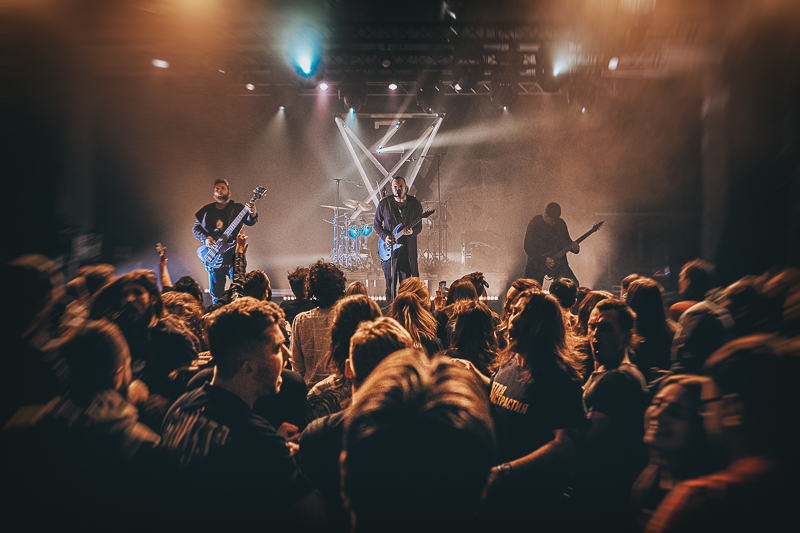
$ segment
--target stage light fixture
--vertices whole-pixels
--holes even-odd
[[[393,83],[392,83],[388,85],[388,89],[391,91],[396,91],[398,87],[397,84]]]
[[[536,67],[535,71],[536,81],[545,93],[558,92],[568,82],[567,75],[568,65],[562,61],[564,60],[554,61],[552,49],[547,48],[542,48],[536,55],[535,59],[536,63]]]
[[[158,59],[153,59],[151,63],[155,67],[164,69],[169,68],[169,64],[167,61]]]
[[[311,77],[316,74],[322,60],[322,41],[320,33],[311,25],[304,24],[293,31],[289,39],[287,51],[288,59],[298,74],[303,77]]]
[[[345,83],[340,85],[339,90],[339,97],[345,108],[350,110],[351,114],[359,111],[366,101],[368,93],[368,90],[366,84],[362,82],[356,83]]]
[[[468,91],[474,91],[484,74],[484,63],[482,55],[472,55],[462,57],[456,56],[453,61],[452,71],[453,77],[453,87],[457,92]]]
[[[443,91],[440,89],[438,79],[434,77],[428,77],[427,79],[419,83],[417,88],[416,99],[417,105],[426,113],[433,113],[441,108],[443,97]]]
[[[282,111],[286,110],[285,109],[285,108],[282,104],[280,107],[279,105],[279,110]]]
[[[325,82],[320,82],[318,86],[320,90],[325,91],[326,91],[329,89],[329,85]]]
[[[245,88],[250,91],[253,91],[255,88],[256,87],[252,84],[249,83],[245,85]]]
[[[613,71],[616,70],[619,64],[619,58],[617,57],[613,57],[609,60],[608,69],[609,71]]]

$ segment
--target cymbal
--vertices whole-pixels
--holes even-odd
[[[339,209],[352,209],[352,208],[344,206],[339,206],[339,207],[328,205],[321,205],[319,206],[324,208]]]
[[[357,209],[368,210],[372,207],[369,204],[359,201],[347,199],[342,202],[351,209]]]

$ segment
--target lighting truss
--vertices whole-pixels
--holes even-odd
[[[367,204],[372,203],[377,208],[379,202],[378,193],[394,176],[404,163],[408,161],[417,149],[425,143],[410,175],[405,177],[408,188],[412,186],[444,118],[445,114],[410,113],[408,114],[357,114],[356,117],[368,118],[382,120],[377,126],[385,125],[389,129],[379,142],[370,149],[365,146],[352,129],[348,127],[341,118],[336,117],[335,121],[349,152],[369,194],[363,202]],[[432,121],[429,127],[412,143],[402,143],[386,147],[386,143],[398,133],[405,122],[410,119],[423,119]],[[384,177],[380,183],[374,188],[355,150],[353,143],[357,146]],[[377,160],[374,153],[390,153],[403,153],[400,160],[388,170]],[[359,207],[349,218],[354,221],[365,211]]]

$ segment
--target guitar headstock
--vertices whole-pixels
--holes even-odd
[[[436,210],[435,209],[431,209],[431,210],[426,211],[422,214],[420,218],[422,219],[427,218],[433,214],[434,214]]]
[[[251,201],[255,201],[261,199],[262,197],[266,192],[266,188],[260,186],[253,190],[253,196]]]
[[[594,232],[595,232],[601,228],[604,223],[604,221],[602,221],[597,223],[592,227],[591,231]]]

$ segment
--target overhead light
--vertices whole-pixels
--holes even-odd
[[[245,85],[245,87],[246,89],[252,91],[255,89],[255,86],[252,84],[249,83]]]
[[[320,82],[318,86],[320,90],[326,91],[329,89],[329,85],[325,82]]]
[[[167,61],[158,59],[153,59],[151,63],[155,67],[164,69],[169,68],[169,64]]]
[[[279,108],[280,111],[284,111],[285,109],[285,107],[281,105]]]
[[[397,90],[398,86],[396,85],[398,84],[392,83],[388,85],[388,89],[392,91],[393,91]]]
[[[442,92],[439,88],[439,84],[438,79],[431,77],[419,83],[417,88],[416,101],[419,107],[426,113],[433,113],[442,106]]]
[[[322,40],[319,32],[312,25],[304,24],[293,31],[289,39],[288,52],[288,58],[299,75],[305,77],[310,77],[316,74],[322,60]]]
[[[609,60],[608,69],[608,70],[613,71],[617,69],[619,62],[619,58],[617,57],[613,57]]]
[[[366,101],[368,93],[366,83],[360,82],[358,83],[344,83],[339,85],[339,97],[345,108],[354,113],[359,111]]]
[[[496,72],[491,83],[490,98],[493,104],[505,111],[512,106],[516,102],[518,95],[518,85],[515,72],[510,69],[503,69]]]

